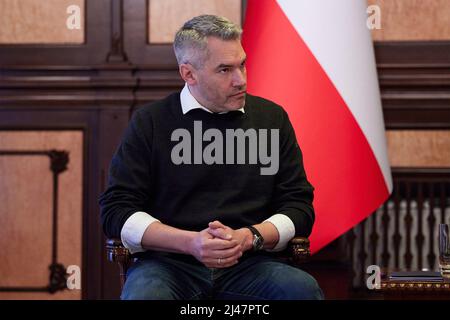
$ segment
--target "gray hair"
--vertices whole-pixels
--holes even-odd
[[[235,40],[241,38],[242,31],[241,27],[235,24],[226,18],[214,15],[201,15],[196,17],[195,17],[185,23],[180,30],[176,33],[174,43],[173,45],[178,64],[187,63],[193,64],[195,68],[199,67],[198,62],[198,56],[200,53],[205,54],[207,46],[207,36],[213,36],[223,40]]]

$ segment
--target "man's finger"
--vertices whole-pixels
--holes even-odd
[[[238,263],[238,259],[240,258],[240,255],[234,255],[234,256],[221,259],[223,258],[219,258],[212,258],[206,259],[204,262],[207,266],[217,268],[222,268],[231,266],[237,263]]]
[[[243,253],[242,254],[242,249],[240,246],[236,246],[236,247],[228,249],[220,250],[215,250],[211,252],[211,258],[221,258],[222,260],[231,258],[235,260],[241,257]]]
[[[233,236],[229,232],[222,228],[218,228],[214,229],[215,228],[208,228],[207,230],[209,234],[222,239],[226,240],[230,240],[232,237]]]
[[[213,250],[220,250],[225,249],[232,248],[238,245],[238,244],[237,240],[225,240],[218,238],[214,238],[212,239],[208,239],[206,243],[205,244],[205,248]]]
[[[214,221],[209,223],[209,227],[212,228],[225,228],[227,227],[220,222],[221,221],[216,220]]]

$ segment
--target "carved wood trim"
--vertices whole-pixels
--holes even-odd
[[[378,63],[384,65],[392,65],[409,66],[414,65],[419,66],[450,65],[450,57],[448,53],[450,50],[450,41],[381,41],[374,43],[375,54]]]
[[[406,290],[411,291],[433,291],[446,292],[450,292],[450,283],[446,282],[436,282],[414,281],[385,281],[381,280],[381,290],[390,291],[402,291]]]
[[[107,62],[114,63],[128,63],[128,59],[127,55],[124,50],[124,42],[123,25],[124,21],[123,16],[123,0],[111,0],[111,28],[112,32],[111,37],[111,47],[106,59]]]

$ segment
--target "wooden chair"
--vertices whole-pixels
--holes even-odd
[[[107,257],[109,261],[118,263],[119,267],[119,272],[121,284],[122,289],[126,279],[126,275],[127,271],[131,264],[133,260],[130,253],[127,248],[124,247],[120,239],[108,239],[106,242],[106,247]],[[307,260],[310,255],[310,243],[308,238],[299,237],[295,237],[290,241],[287,249],[280,254],[282,257],[287,259],[288,261],[297,266]]]

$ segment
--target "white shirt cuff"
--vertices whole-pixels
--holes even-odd
[[[145,231],[150,224],[158,220],[153,217],[145,212],[139,211],[130,216],[126,221],[122,228],[121,233],[121,239],[124,246],[129,249],[131,254],[138,252],[142,252],[146,250],[142,246],[141,242]]]
[[[287,216],[283,214],[275,214],[263,222],[269,221],[275,226],[278,231],[279,235],[279,240],[275,247],[271,249],[266,249],[266,251],[273,252],[280,251],[284,250],[287,246],[288,242],[295,236],[295,226],[291,219]]]

